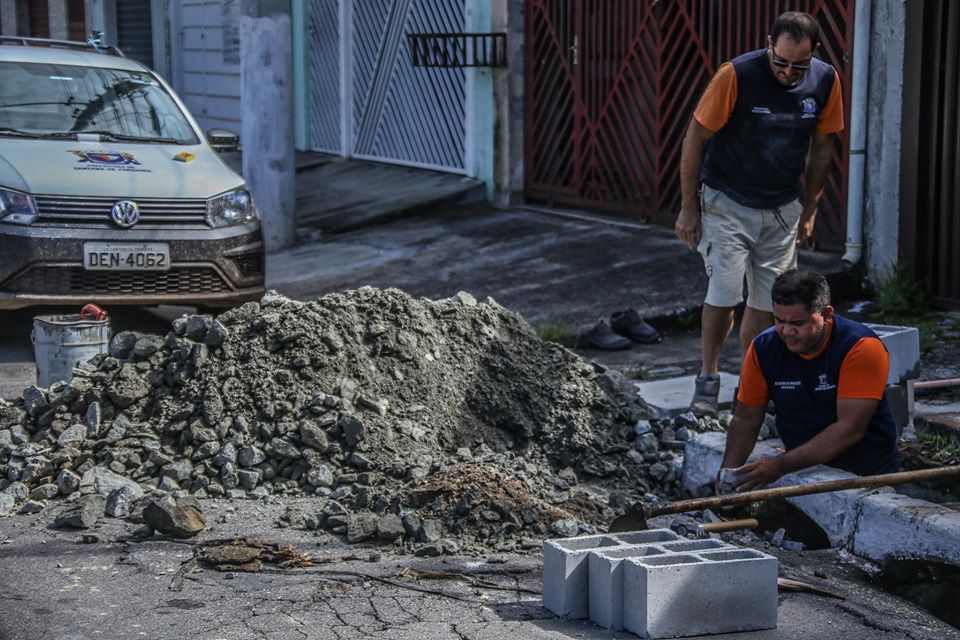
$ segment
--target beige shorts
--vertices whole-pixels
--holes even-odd
[[[723,193],[703,184],[701,194],[702,237],[697,248],[703,259],[708,281],[708,288],[705,303],[717,307],[734,307],[743,300],[743,288],[745,276],[748,290],[747,305],[761,311],[772,311],[771,291],[775,277],[796,266],[796,241],[799,219],[803,208],[797,199],[776,209],[755,209],[738,204]]]

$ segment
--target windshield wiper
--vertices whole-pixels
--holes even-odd
[[[9,127],[0,127],[0,135],[11,135],[23,137],[34,138],[40,137],[38,134],[24,131]]]
[[[101,130],[81,130],[79,131],[66,132],[73,136],[81,134],[100,135],[103,141],[122,141],[152,143],[177,144],[182,144],[184,142],[175,138],[165,137],[141,137]]]

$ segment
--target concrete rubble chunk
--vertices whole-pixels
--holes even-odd
[[[365,513],[350,517],[347,527],[347,539],[351,544],[364,541],[369,539],[376,535],[378,531],[379,519],[375,514]]]
[[[59,492],[59,489],[57,485],[52,483],[46,483],[38,486],[30,492],[30,498],[34,500],[49,500],[57,496]]]
[[[139,497],[131,487],[127,486],[122,486],[111,491],[107,497],[105,508],[106,515],[117,518],[124,518],[128,516],[134,503]]]
[[[138,358],[146,358],[152,355],[161,349],[163,345],[162,339],[158,336],[148,335],[139,338],[135,343],[132,350],[133,355]]]
[[[58,446],[62,448],[70,446],[76,446],[82,444],[87,434],[87,427],[80,423],[76,423],[67,428],[58,436],[57,441]]]
[[[189,315],[186,319],[185,333],[186,337],[196,342],[202,342],[206,336],[209,329],[212,324],[212,320],[209,316],[203,315]]]
[[[80,498],[61,513],[54,521],[54,527],[88,529],[93,528],[104,514],[106,500],[103,496],[96,494],[89,494]]]
[[[13,496],[4,492],[0,492],[0,516],[6,516],[11,514],[14,512],[17,503]]]
[[[357,418],[349,415],[342,417],[338,425],[343,434],[344,440],[348,447],[354,447],[365,438],[365,428],[363,423]]]
[[[93,492],[105,498],[113,491],[122,487],[127,487],[138,497],[143,495],[143,490],[137,482],[107,469],[103,467],[93,467],[84,473],[80,481],[79,489],[83,492]]]
[[[392,542],[401,539],[405,533],[405,528],[403,522],[399,516],[394,514],[389,514],[381,517],[377,524],[377,536],[379,539]]]
[[[142,514],[144,522],[157,532],[179,538],[188,538],[194,536],[202,531],[207,526],[202,512],[195,501],[176,501],[171,498],[150,500],[144,508]]]
[[[121,331],[114,334],[109,343],[108,350],[109,355],[115,358],[121,359],[125,359],[130,356],[139,337],[134,332],[128,331]]]
[[[25,389],[23,393],[24,408],[30,416],[35,417],[45,412],[49,408],[49,404],[46,395],[42,389],[34,385]]]
[[[99,435],[102,422],[102,410],[100,402],[94,401],[89,404],[85,413],[83,423],[87,430],[86,436],[90,438],[95,438]]]

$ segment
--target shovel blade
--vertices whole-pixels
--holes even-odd
[[[634,509],[630,509],[622,515],[614,519],[608,528],[608,532],[613,533],[619,533],[633,531],[642,531],[648,528],[646,520],[642,513]]]

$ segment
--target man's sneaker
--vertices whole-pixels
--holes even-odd
[[[660,338],[659,334],[656,329],[646,322],[635,309],[632,308],[625,311],[620,311],[614,312],[611,316],[611,328],[614,333],[624,336],[635,342],[648,344],[659,342]]]
[[[695,379],[695,391],[690,406],[690,410],[698,417],[715,417],[719,414],[718,400],[720,385],[720,378],[719,374],[713,374],[711,375],[697,375]]]
[[[605,320],[602,320],[589,331],[578,336],[577,347],[586,347],[601,350],[624,350],[631,348],[631,341],[612,332],[610,327]]]

